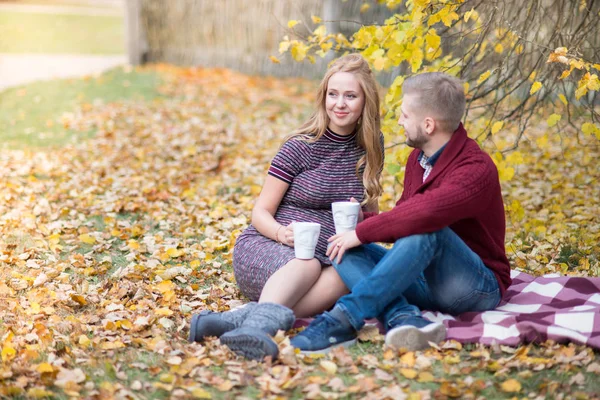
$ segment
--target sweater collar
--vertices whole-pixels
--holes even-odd
[[[349,135],[340,135],[334,132],[328,128],[326,128],[324,135],[325,137],[334,142],[339,143],[345,143],[353,141],[356,136],[357,132],[356,130],[352,133]]]
[[[439,173],[445,169],[448,164],[458,155],[463,148],[468,138],[467,133],[462,123],[461,122],[456,130],[455,130],[450,139],[444,147],[444,151],[440,154],[438,159],[428,178],[421,186],[427,185],[435,179]]]

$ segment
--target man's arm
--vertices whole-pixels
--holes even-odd
[[[370,218],[357,225],[356,234],[361,243],[382,242],[391,243],[402,237],[423,233],[434,232],[450,225],[460,220],[472,217],[483,211],[489,203],[489,198],[494,192],[494,185],[498,185],[498,175],[494,164],[483,155],[474,159],[466,160],[455,168],[443,181],[439,187],[413,196],[399,203],[391,210]]]

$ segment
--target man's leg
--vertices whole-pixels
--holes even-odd
[[[332,260],[333,267],[334,267],[347,287],[350,291],[364,278],[370,274],[380,260],[384,257],[388,250],[380,245],[372,244],[367,244],[356,247],[347,251],[344,256],[341,263],[337,264],[336,259]]]
[[[440,248],[439,253],[425,270],[422,277],[402,295],[408,303],[418,304],[421,309],[437,310],[455,315],[470,311],[480,311],[492,309],[500,302],[500,292],[497,280],[492,271],[484,265],[479,256],[472,251],[452,230],[447,228],[439,232],[438,237]],[[441,323],[434,324],[424,319],[420,315],[406,314],[401,308],[393,304],[386,315],[386,327],[388,331],[386,335],[386,344],[398,348],[402,347],[415,350],[429,347],[429,342],[437,343],[445,338],[445,328]],[[423,294],[413,291],[414,287],[419,287],[427,291],[427,304],[423,304]]]
[[[469,305],[475,305],[483,299],[480,293],[474,296],[472,292],[483,293],[483,297],[489,297],[484,307],[493,308],[499,300],[499,293],[494,276],[483,264],[477,255],[471,251],[453,231],[447,228],[440,231],[428,234],[410,236],[397,241],[374,268],[371,273],[352,288],[352,293],[341,298],[331,312],[315,322],[319,327],[318,331],[327,335],[327,325],[339,330],[336,324],[344,325],[349,329],[359,330],[364,325],[364,319],[382,315],[387,327],[407,325],[418,326],[415,320],[421,318],[419,309],[414,304],[410,304],[407,297],[417,302],[423,308],[424,302],[437,304],[443,310],[466,311]],[[304,337],[291,341],[302,349],[309,342],[318,340],[311,334],[310,327],[302,333]],[[419,278],[424,278],[428,286],[419,286]],[[436,262],[441,258],[447,258],[446,262]],[[495,283],[495,289],[490,292],[489,287]],[[436,338],[441,330],[436,328]],[[478,277],[486,277],[483,281]],[[490,275],[494,281],[489,280]]]

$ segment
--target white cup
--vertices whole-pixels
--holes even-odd
[[[360,210],[360,203],[356,202],[345,201],[341,202],[332,202],[332,212],[335,226],[336,234],[344,233],[355,229],[357,224]]]
[[[295,257],[299,259],[310,259],[314,258],[315,249],[319,238],[321,226],[319,223],[305,222],[294,222],[292,226],[294,235],[294,243]]]

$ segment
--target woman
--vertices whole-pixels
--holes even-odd
[[[331,307],[339,297],[347,293],[347,289],[325,254],[327,249],[327,239],[336,233],[330,203],[352,199],[359,201],[366,212],[376,212],[378,198],[382,190],[379,180],[383,164],[383,140],[380,132],[379,101],[376,82],[367,63],[360,55],[350,54],[335,61],[327,71],[318,89],[316,111],[301,127],[286,139],[271,164],[260,195],[252,211],[252,223],[237,239],[234,249],[233,266],[237,283],[244,295],[257,303],[251,303],[240,309],[223,313],[204,312],[193,317],[191,322],[190,341],[198,341],[207,336],[217,336],[235,352],[253,359],[261,359],[269,354],[274,358],[278,355],[277,347],[270,337],[280,329],[289,330],[296,317],[312,316]],[[321,223],[321,231],[313,260],[302,260],[294,258],[292,221],[313,222]]]

